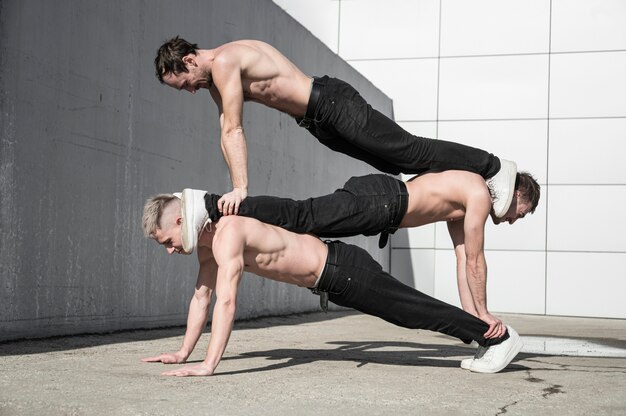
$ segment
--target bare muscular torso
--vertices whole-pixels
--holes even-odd
[[[480,212],[486,219],[491,207],[491,200],[487,186],[483,178],[470,172],[453,170],[435,173],[428,173],[417,177],[406,183],[409,195],[409,201],[406,213],[400,225],[402,227],[415,227],[441,221],[456,221],[465,218],[468,208]]]
[[[304,287],[312,287],[323,270],[327,256],[327,246],[315,236],[296,234],[275,226],[262,223],[255,219],[236,216],[223,217],[216,223],[212,225],[213,230],[202,235],[199,241],[200,250],[198,255],[213,257],[220,267],[234,257],[243,256],[244,269],[259,276]],[[199,257],[200,263],[205,259]]]
[[[214,60],[219,59],[220,55],[230,56],[239,61],[241,68],[241,78],[245,100],[258,102],[296,117],[304,116],[309,99],[312,80],[277,50],[269,44],[254,40],[240,40],[225,44],[211,51],[214,55]]]

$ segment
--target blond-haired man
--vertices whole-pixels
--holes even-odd
[[[475,372],[490,373],[497,372],[507,366],[523,346],[519,335],[508,325],[503,336],[495,338],[486,338],[489,327],[485,322],[462,310],[433,298],[403,284],[384,271],[380,265],[365,251],[355,246],[336,241],[324,242],[311,235],[294,233],[278,227],[262,223],[256,219],[238,216],[226,216],[213,223],[208,217],[198,231],[197,250],[199,269],[195,291],[190,303],[187,327],[181,348],[176,352],[145,358],[145,362],[184,363],[192,352],[207,322],[211,297],[216,295],[211,327],[211,336],[206,356],[202,363],[168,371],[163,374],[174,376],[209,376],[214,374],[227,345],[234,321],[239,286],[245,270],[270,279],[307,288],[318,294],[323,305],[327,301],[366,313],[407,328],[433,330],[458,338],[469,344],[474,339],[480,346],[475,359],[466,361],[463,367]],[[189,254],[182,247],[183,208],[177,195],[162,194],[148,200],[144,209],[143,226],[145,234],[163,246],[170,253]],[[195,195],[185,190],[182,197]]]

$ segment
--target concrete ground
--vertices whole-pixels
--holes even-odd
[[[626,358],[617,357],[614,352],[626,350],[626,320],[591,319],[513,315],[501,316],[523,336],[556,336],[588,341],[613,348],[613,357],[578,357],[522,352],[506,370],[494,375],[475,374],[459,368],[460,358],[473,354],[474,349],[446,336],[426,331],[415,331],[399,328],[375,318],[352,312],[332,312],[263,319],[238,323],[216,376],[205,378],[177,378],[161,376],[161,372],[175,367],[139,362],[142,357],[179,349],[184,328],[121,332],[113,334],[66,337],[0,344],[0,415],[328,415],[392,415],[415,414],[442,415],[545,415],[626,415]],[[203,360],[209,336],[206,332],[190,358],[191,363]],[[590,346],[585,353],[597,354]]]

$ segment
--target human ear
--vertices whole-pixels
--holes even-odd
[[[191,54],[188,54],[182,58],[183,63],[188,66],[197,66],[196,63],[195,56]]]

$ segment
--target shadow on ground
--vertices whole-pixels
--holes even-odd
[[[0,342],[0,356],[6,356],[32,354],[79,349],[112,344],[140,341],[146,341],[174,337],[182,337],[186,326],[175,326],[153,329],[142,329],[124,330],[101,334],[87,334],[60,336],[34,339],[26,339]],[[345,311],[330,311],[326,314],[317,312],[271,317],[263,317],[235,322],[235,329],[253,329],[289,325],[294,325],[332,320],[360,313],[352,310]]]

